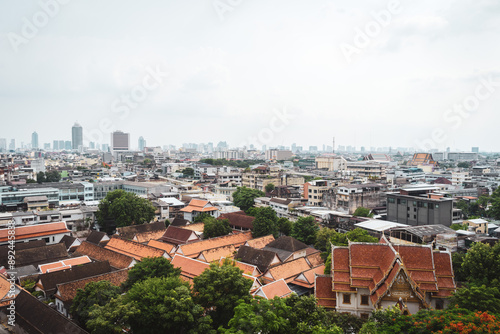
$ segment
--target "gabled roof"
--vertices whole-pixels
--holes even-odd
[[[157,248],[163,250],[169,254],[173,253],[172,252],[176,247],[175,245],[164,242],[159,241],[155,240],[150,240],[147,245],[151,247]]]
[[[166,223],[160,222],[151,222],[153,223],[149,223],[138,225],[133,225],[124,227],[120,227],[116,229],[119,236],[125,239],[132,240],[132,239],[136,234],[141,233],[153,231],[164,230],[166,229],[165,224]]]
[[[150,241],[151,240],[157,240],[161,238],[164,234],[164,230],[160,230],[156,231],[152,231],[140,233],[138,233],[131,239],[134,241],[140,243],[146,243]]]
[[[109,241],[109,238],[105,232],[101,232],[93,230],[92,230],[88,237],[87,237],[86,241],[97,245],[104,241]]]
[[[46,246],[46,242],[42,239],[43,240],[33,240],[26,242],[24,242],[16,243],[16,251],[18,251],[26,249],[35,248],[39,247]],[[9,249],[9,245],[7,244],[5,245],[1,245],[0,248],[0,254],[6,254]]]
[[[266,236],[265,236],[249,240],[245,242],[245,246],[247,246],[258,249],[262,249],[270,243],[274,241],[275,241],[275,239],[273,235],[268,235]]]
[[[273,267],[269,268],[265,274],[264,272],[263,278],[267,281],[275,281],[283,278],[288,283],[294,280],[295,277],[304,272],[309,270],[310,267],[306,260],[302,257],[295,260],[289,261]]]
[[[198,199],[192,199],[189,203],[189,205],[179,210],[182,212],[206,212],[219,210],[216,207],[212,206],[212,205],[209,201]]]
[[[163,250],[142,244],[132,241],[126,240],[116,236],[113,236],[104,248],[110,250],[132,257],[136,260],[140,261],[142,258],[149,257],[162,257],[166,256],[169,258],[171,257]]]
[[[257,266],[249,264],[239,261],[232,259],[230,259],[233,264],[237,267],[243,271],[243,273],[252,276],[257,277],[261,275],[262,273],[258,268]],[[226,259],[224,257],[219,260],[219,264],[222,265]]]
[[[247,215],[242,211],[238,211],[236,212],[221,214],[218,219],[228,219],[229,221],[229,225],[234,228],[252,229],[253,227],[253,221],[255,217]]]
[[[297,285],[311,289],[314,288],[315,276],[318,275],[324,275],[325,265],[321,265],[316,267],[315,267],[303,272],[303,273],[299,274],[292,282],[293,284]]]
[[[311,254],[306,256],[306,260],[312,268],[322,265],[324,262],[321,256],[321,252],[319,251],[312,253]]]
[[[292,237],[288,236],[282,236],[270,243],[265,247],[267,247],[284,250],[290,252],[295,252],[309,247],[305,244]]]
[[[15,301],[16,322],[16,326],[21,328],[28,333],[41,333],[64,334],[89,334],[74,323],[57,311],[40,301],[24,290],[21,290]]]
[[[57,284],[57,291],[55,297],[66,303],[72,301],[76,296],[78,289],[84,289],[86,285],[91,282],[105,281],[109,281],[112,285],[116,286],[120,286],[123,282],[127,280],[128,276],[128,269],[125,269],[116,271],[102,274],[73,281],[67,283]]]
[[[236,251],[234,245],[226,245],[228,246],[224,246],[207,250],[201,252],[197,259],[204,261],[209,263],[215,261],[220,261],[221,258],[225,257],[229,257],[233,256]]]
[[[189,242],[189,239],[195,238],[199,240],[199,237],[193,231],[179,227],[173,226],[169,226],[164,233],[160,238],[161,241],[169,243],[176,245],[185,244]]]
[[[284,298],[289,296],[292,292],[284,280],[282,279],[269,283],[259,288],[254,292],[254,296],[259,296],[269,300],[275,297]]]
[[[191,257],[197,257],[202,251],[219,247],[230,245],[234,245],[235,248],[239,248],[246,241],[252,239],[251,232],[244,232],[242,233],[234,234],[203,240],[181,245],[177,248],[176,253],[186,256]]]
[[[190,223],[190,221],[183,218],[175,217],[170,224],[170,226],[184,226]]]
[[[108,261],[105,262],[95,262],[73,267],[69,269],[41,274],[36,285],[45,292],[48,297],[54,293],[55,293],[57,283],[60,284],[105,273],[111,272],[111,267]]]
[[[42,273],[52,272],[54,271],[68,269],[74,266],[79,265],[80,265],[92,262],[90,258],[87,256],[82,256],[78,257],[70,258],[68,259],[59,261],[45,264],[41,265],[38,266],[39,271]]]
[[[202,272],[210,267],[209,263],[204,262],[187,257],[177,254],[175,254],[170,263],[176,268],[181,268],[181,275],[190,280],[195,277],[200,275]]]
[[[16,266],[19,267],[30,265],[34,265],[36,266],[40,264],[66,259],[69,257],[66,248],[64,244],[54,244],[41,247],[27,249],[16,251],[15,258],[16,262]],[[1,265],[7,266],[7,253],[5,253],[5,260],[3,257]]]
[[[70,249],[78,247],[81,243],[80,240],[74,237],[68,235],[64,235],[61,240],[60,243],[63,243],[68,251],[70,251]]]
[[[332,288],[332,277],[328,275],[316,275],[315,280],[315,287],[314,291],[316,299],[317,299],[318,305],[328,308],[332,309],[336,307],[336,294]]]
[[[275,252],[270,251],[262,249],[258,249],[246,246],[241,246],[236,254],[235,258],[245,263],[251,264],[257,266],[261,272],[265,272],[271,265],[276,264],[281,262],[279,258]]]
[[[25,239],[42,237],[65,233],[69,235],[72,233],[68,230],[65,222],[57,222],[53,223],[36,224],[27,226],[16,227],[15,232],[16,240],[19,241]],[[8,241],[8,229],[0,229],[0,242],[4,242]]]
[[[87,255],[91,258],[98,261],[109,261],[110,265],[114,268],[119,269],[124,269],[134,265],[136,260],[133,257],[122,254],[85,241],[76,249],[74,255]]]

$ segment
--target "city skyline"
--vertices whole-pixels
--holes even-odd
[[[222,11],[210,3],[194,6],[192,2],[172,3],[156,2],[150,6],[125,1],[119,5],[123,15],[114,17],[114,4],[100,3],[61,5],[57,13],[31,36],[26,37],[26,22],[43,9],[39,4],[9,3],[10,10],[0,13],[0,57],[7,66],[0,67],[1,104],[4,124],[16,124],[18,115],[25,115],[21,126],[3,128],[0,137],[28,143],[32,131],[37,130],[41,144],[60,138],[69,141],[68,130],[77,118],[83,129],[83,145],[88,146],[90,141],[109,144],[110,133],[120,129],[131,134],[131,143],[137,143],[138,137],[147,135],[148,146],[180,145],[184,142],[215,142],[228,140],[235,147],[245,143],[268,147],[301,141],[303,146],[327,144],[334,135],[339,144],[370,147],[394,146],[467,149],[477,145],[485,151],[500,151],[500,146],[482,134],[496,131],[500,105],[500,69],[497,61],[500,51],[496,41],[500,27],[496,19],[500,5],[482,1],[418,2],[386,1],[334,2],[325,0],[313,4],[301,1],[252,2],[231,5],[230,10]],[[95,18],[90,21],[84,19],[87,14]],[[148,25],[138,24],[148,17]]]

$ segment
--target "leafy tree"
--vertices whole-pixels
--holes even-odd
[[[265,187],[265,192],[268,193],[269,193],[275,189],[275,185],[272,183],[268,183]]]
[[[498,220],[500,220],[500,187],[499,187],[492,193],[491,198],[491,206],[489,210],[488,211],[488,216]]]
[[[193,223],[206,222],[204,221],[208,219],[213,217],[209,214],[205,212],[203,212],[199,214],[193,219]]]
[[[248,302],[251,298],[249,291],[252,285],[252,281],[242,275],[243,272],[228,260],[222,265],[215,263],[211,264],[209,270],[205,270],[202,274],[194,278],[193,289],[193,297],[196,303],[200,304],[204,308],[207,315],[211,316],[215,328],[222,326],[226,326],[234,314],[235,308],[239,301]]]
[[[470,162],[462,161],[464,162],[461,162],[457,163],[457,167],[460,168],[470,168],[471,165]]]
[[[292,227],[291,236],[300,241],[308,245],[313,245],[316,241],[316,235],[319,229],[318,225],[313,216],[309,216],[307,217],[301,217],[294,223]]]
[[[462,266],[463,263],[466,255],[466,253],[458,252],[456,252],[452,254],[452,261],[455,279],[457,281],[461,282],[465,282],[467,279],[467,277]]]
[[[37,173],[37,182],[41,184],[41,183],[46,182],[46,180],[45,173],[41,171]]]
[[[474,282],[482,282],[487,283],[500,277],[500,244],[496,243],[492,248],[489,244],[478,243],[474,243],[470,249],[467,252],[465,256],[461,267],[463,271],[463,275],[468,278],[469,281]]]
[[[127,304],[134,305],[139,311],[132,316],[129,320],[131,328],[134,334],[165,333],[183,333],[197,326],[197,321],[203,313],[203,308],[194,302],[187,283],[183,282],[177,277],[154,277],[134,284],[125,297]]]
[[[238,187],[236,191],[233,194],[233,199],[234,205],[238,207],[246,212],[250,208],[254,206],[254,199],[258,197],[262,197],[266,195],[263,192],[258,190],[245,187]]]
[[[367,208],[363,207],[358,207],[353,214],[353,216],[360,217],[373,217],[373,214],[369,212],[371,211],[371,210]]]
[[[292,222],[288,219],[284,217],[282,217],[277,220],[277,225],[280,236],[281,235],[289,236],[292,230],[292,226],[293,226]]]
[[[467,230],[467,226],[468,225],[455,223],[450,225],[450,228],[456,231],[459,230]]]
[[[103,306],[110,302],[111,299],[118,297],[120,292],[120,288],[111,284],[109,281],[100,281],[96,282],[91,282],[86,285],[84,289],[78,289],[70,309],[70,313],[72,314],[73,318],[77,320],[80,324],[85,325],[88,320],[90,320],[90,312],[95,305]]]
[[[222,333],[271,333],[275,334],[301,333],[305,334],[314,333],[325,333],[340,334],[344,332],[338,327],[331,323],[331,319],[323,308],[318,306],[314,297],[301,297],[294,296],[284,299],[277,297],[271,300],[257,298],[253,299],[248,303],[241,302],[235,309],[235,315],[229,322],[229,330],[222,330]]]
[[[114,227],[120,227],[132,225],[139,225],[149,222],[154,218],[155,210],[153,206],[148,200],[141,198],[134,194],[126,192],[123,190],[116,190],[108,193],[100,203],[96,215],[99,225],[103,227],[108,233],[111,233]]]
[[[103,306],[95,305],[89,310],[89,319],[86,323],[87,329],[93,334],[121,334],[125,332],[130,332],[130,319],[140,312],[135,305],[129,304],[124,300],[126,296],[118,296],[117,298],[111,299],[111,301]]]
[[[259,209],[253,222],[252,236],[255,238],[272,234],[276,238],[278,235],[278,230],[277,221],[278,219],[275,211],[270,207],[264,207]]]
[[[232,230],[229,224],[229,219],[216,219],[213,217],[208,218],[210,219],[205,220],[204,225],[203,235],[204,239],[212,238],[226,235],[231,234]]]
[[[127,279],[122,285],[123,289],[127,290],[131,288],[135,283],[142,281],[149,278],[158,277],[179,277],[181,271],[180,268],[175,268],[168,259],[161,257],[148,257],[143,259],[129,270]]]
[[[28,178],[27,180],[26,178],[26,183],[29,184],[36,183],[38,182],[33,179]]]
[[[61,176],[59,172],[56,170],[51,170],[53,171],[46,172],[45,175],[45,182],[58,182],[61,180]]]
[[[330,248],[330,241],[332,238],[337,232],[333,229],[332,229],[325,227],[321,227],[317,233],[316,238],[315,248],[324,252],[327,252]]]
[[[151,159],[147,158],[143,160],[143,165],[150,165],[152,163]]]
[[[496,286],[490,286],[491,282],[489,286],[470,284],[468,286],[458,289],[454,294],[450,301],[450,305],[465,309],[472,311],[492,312],[493,313],[500,314],[500,289]]]
[[[194,175],[194,169],[189,167],[187,168],[186,168],[182,170],[181,171],[182,174],[187,177],[193,177]]]

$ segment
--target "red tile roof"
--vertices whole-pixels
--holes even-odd
[[[284,298],[290,295],[292,292],[286,283],[284,279],[281,279],[274,282],[265,285],[259,288],[253,295],[261,296],[267,299],[272,299],[276,297]]]
[[[200,275],[204,271],[210,267],[210,264],[208,263],[197,260],[191,258],[176,254],[171,261],[171,264],[176,268],[181,268],[181,275],[187,278],[191,279],[195,277]]]
[[[195,239],[199,240],[199,237],[193,231],[179,227],[173,226],[169,226],[159,240],[176,245],[189,243],[189,239]]]
[[[253,221],[255,217],[247,215],[243,211],[240,211],[236,212],[221,214],[218,219],[228,219],[229,221],[229,225],[233,227],[241,228],[246,229],[252,229],[253,227]]]
[[[84,241],[76,250],[74,254],[87,255],[91,258],[95,260],[102,261],[109,261],[110,265],[115,268],[120,269],[124,269],[129,267],[135,263],[134,258],[102,247],[88,242]]]
[[[269,236],[265,236],[257,238],[250,240],[249,240],[244,244],[247,246],[258,249],[261,249],[268,245],[270,243],[274,241],[275,239],[273,235],[267,235]]]
[[[104,248],[110,250],[135,258],[134,259],[139,261],[143,258],[148,257],[166,257],[170,258],[170,256],[163,250],[145,245],[132,241],[126,240],[116,236],[113,236]]]
[[[54,223],[36,224],[34,225],[17,227],[14,229],[16,241],[19,241],[25,239],[41,237],[52,235],[61,234],[66,234],[70,235],[71,231],[67,227],[65,222],[58,222]],[[0,243],[8,241],[8,235],[9,229],[0,229]]]
[[[332,288],[332,277],[328,275],[318,275],[315,279],[315,296],[319,305],[328,308],[336,308],[336,294]]]
[[[203,240],[181,245],[177,248],[176,253],[189,257],[196,257],[205,250],[221,247],[229,245],[234,245],[237,249],[248,240],[252,239],[251,232],[243,232],[245,233],[232,234],[225,236]]]

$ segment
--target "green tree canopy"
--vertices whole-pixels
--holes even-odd
[[[207,239],[230,234],[232,230],[229,224],[229,219],[218,219],[211,217],[204,221],[203,239]]]
[[[266,195],[263,192],[258,190],[245,187],[238,187],[236,191],[233,194],[233,199],[234,205],[238,207],[246,212],[250,208],[254,206],[254,199],[258,197],[262,197]]]
[[[289,236],[292,230],[293,223],[288,219],[286,217],[282,217],[277,220],[277,224],[278,230],[280,235]]]
[[[168,259],[161,257],[147,257],[144,258],[130,269],[128,273],[128,277],[126,281],[122,284],[123,289],[127,290],[131,288],[136,282],[142,281],[149,278],[158,277],[179,277],[181,271],[180,268],[175,268]]]
[[[252,236],[255,238],[272,234],[275,238],[278,237],[278,228],[277,223],[278,219],[275,211],[270,207],[263,207],[258,210],[253,223]]]
[[[300,241],[308,245],[313,245],[316,241],[316,235],[319,229],[319,226],[312,215],[307,217],[299,217],[297,221],[292,226],[291,236]]]
[[[491,281],[500,277],[500,244],[496,243],[492,248],[489,244],[478,243],[474,243],[470,249],[467,252],[464,258],[461,266],[463,275],[471,282],[482,283],[488,284]]]
[[[330,241],[332,238],[337,232],[333,229],[325,227],[321,227],[317,233],[316,238],[315,248],[322,251],[322,252],[326,252],[331,248],[330,245]]]
[[[202,274],[194,278],[193,289],[193,294],[195,302],[201,305],[212,319],[214,324],[214,328],[221,326],[226,326],[234,314],[234,310],[239,301],[248,302],[251,298],[249,291],[252,285],[252,280],[244,277],[241,270],[228,260],[222,265],[215,263],[211,264],[209,270],[205,270]]]
[[[111,284],[109,281],[100,281],[96,282],[91,282],[86,285],[84,289],[78,289],[75,297],[70,308],[70,312],[75,320],[80,324],[85,325],[90,318],[90,312],[95,305],[103,306],[110,302],[110,300],[117,297],[120,292],[120,288]]]
[[[488,211],[488,216],[498,220],[500,220],[500,187],[495,190],[491,196],[490,201],[491,199],[491,206],[489,210]],[[483,198],[482,202],[484,203],[485,201]],[[481,196],[480,201],[482,198]]]
[[[205,212],[203,212],[195,216],[194,220],[193,218],[193,223],[205,222],[208,218],[209,219],[213,217],[209,214]]]
[[[123,334],[125,331],[130,333],[130,319],[137,315],[140,311],[134,305],[128,304],[124,299],[126,297],[121,295],[102,306],[96,304],[91,309],[89,313],[89,319],[86,323],[87,329],[93,334]]]
[[[272,183],[270,183],[266,185],[265,188],[265,192],[268,193],[274,190],[275,189],[275,185]]]
[[[360,217],[373,217],[373,214],[369,212],[371,211],[371,210],[367,208],[363,207],[358,207],[353,214],[353,216]]]
[[[469,284],[465,287],[458,289],[450,300],[450,307],[458,306],[460,308],[466,309],[473,311],[491,312],[496,314],[500,314],[500,289],[496,286],[491,285],[498,285],[498,280],[494,283],[490,281],[488,286],[484,285],[479,286],[473,283]]]
[[[105,229],[108,233],[112,233],[115,226],[120,227],[132,225],[138,225],[150,222],[154,218],[155,210],[153,206],[148,200],[141,198],[134,194],[126,192],[123,190],[116,190],[108,193],[106,197],[100,202],[96,215],[99,225]]]
[[[193,177],[194,175],[194,169],[189,167],[187,168],[186,168],[182,170],[181,171],[182,174],[187,177]]]

